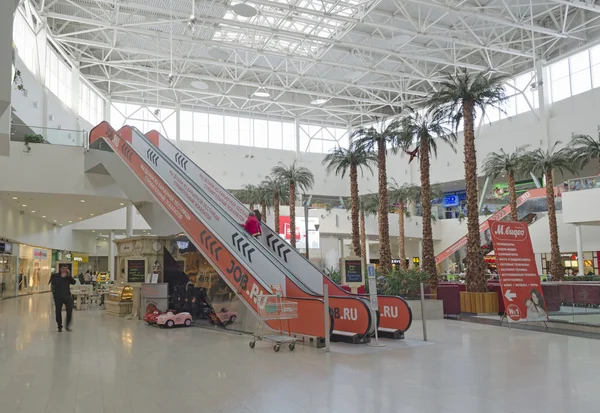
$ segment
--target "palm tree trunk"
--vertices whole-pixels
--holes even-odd
[[[290,243],[292,247],[296,248],[296,227],[295,204],[295,183],[290,181],[289,188],[289,205],[290,213],[289,211],[290,221]]]
[[[551,252],[550,273],[553,280],[558,281],[563,280],[564,276],[564,272],[562,266],[559,244],[556,214],[554,191],[553,179],[551,170],[545,170],[546,186],[546,196],[548,208],[548,215],[550,236]]]
[[[407,270],[407,266],[405,250],[405,211],[404,204],[402,200],[400,200],[400,205],[398,209],[398,213],[399,217],[398,216],[399,232],[399,249],[398,254],[399,252],[400,268],[403,270]]]
[[[467,266],[466,273],[467,284],[469,292],[486,292],[487,290],[484,267],[479,228],[478,201],[477,163],[474,130],[474,107],[473,102],[467,101],[463,101],[464,125],[464,151],[465,177],[467,201],[467,247],[466,262]]]
[[[378,179],[379,201],[378,213],[379,241],[380,251],[379,264],[383,273],[386,274],[392,270],[391,257],[391,252],[389,232],[389,225],[388,214],[389,208],[387,190],[386,151],[386,141],[378,140]]]
[[[422,262],[421,267],[429,276],[429,284],[434,294],[437,289],[438,279],[434,251],[432,229],[431,206],[430,169],[430,149],[427,137],[422,137],[420,144],[420,152],[419,156],[420,166],[421,192],[422,222]]]
[[[360,231],[361,243],[361,255],[364,268],[366,269],[368,264],[370,264],[366,261],[367,259],[367,248],[368,248],[366,236],[365,215],[364,210],[361,209],[360,214]]]
[[[266,201],[262,201],[261,204],[261,211],[262,219],[263,223],[266,223],[267,209]]]
[[[350,175],[351,207],[351,211],[352,239],[354,254],[357,256],[361,256],[361,250],[359,228],[359,201],[358,178],[357,165],[350,165]]]
[[[280,198],[279,193],[275,193],[273,202],[274,204],[274,229],[276,234],[279,234],[280,226],[279,222],[280,212]]]
[[[508,174],[509,201],[511,213],[511,221],[518,221],[517,208],[517,204],[516,187],[514,173],[513,171],[509,171]]]

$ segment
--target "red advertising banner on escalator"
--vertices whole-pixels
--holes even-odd
[[[500,279],[502,294],[507,316],[509,322],[542,321],[547,321],[546,305],[543,294],[527,223],[512,221],[490,221],[490,230]]]

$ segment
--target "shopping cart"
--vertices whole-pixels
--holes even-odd
[[[253,340],[249,344],[250,348],[254,348],[257,341],[266,341],[275,343],[273,347],[275,352],[279,352],[282,344],[288,344],[289,351],[294,351],[295,348],[296,338],[291,336],[291,332],[289,320],[298,318],[298,307],[296,302],[285,300],[280,294],[260,296],[259,301],[263,305],[259,307],[260,322],[256,332],[253,336]],[[273,328],[266,325],[268,320],[279,320],[279,334],[272,334],[264,335],[260,333],[268,330],[272,332]],[[287,324],[287,334],[285,334],[284,324]]]

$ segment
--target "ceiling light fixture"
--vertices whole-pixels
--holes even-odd
[[[265,89],[261,87],[254,92],[252,96],[266,98],[270,97],[270,95]]]
[[[67,222],[72,223],[72,221],[69,221]]]
[[[42,218],[46,218],[45,214],[44,216],[43,214]]]
[[[35,213],[37,211],[33,210],[32,209],[31,213]]]
[[[196,89],[201,90],[205,90],[209,88],[209,85],[205,82],[201,80],[195,80],[191,82],[191,86]]]
[[[57,221],[58,220],[54,220],[52,221],[56,223]]]
[[[92,213],[88,214],[91,216],[94,216],[94,214]]]
[[[330,99],[324,98],[318,98],[311,101],[312,106],[313,105],[322,105],[326,103]]]
[[[120,203],[121,207],[122,206],[126,205],[124,203]]]
[[[82,199],[80,201],[81,203],[85,203],[86,201]]]
[[[232,11],[239,16],[249,18],[256,16],[258,14],[258,10],[255,7],[245,3],[238,3],[234,5],[232,5]]]
[[[92,229],[92,233],[95,233],[97,231],[93,230]]]
[[[82,220],[82,217],[77,218],[80,220]]]
[[[230,57],[229,53],[221,49],[216,47],[212,47],[208,52],[209,55],[216,59],[221,61],[225,61]]]
[[[19,198],[17,197],[12,197],[13,200],[17,200]]]

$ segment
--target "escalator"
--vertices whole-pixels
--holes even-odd
[[[235,293],[257,317],[265,304],[264,296],[272,294],[272,286],[281,285],[287,298],[298,303],[299,318],[290,321],[291,332],[299,335],[318,338],[324,336],[324,303],[310,289],[281,268],[271,255],[266,253],[259,243],[243,230],[237,222],[230,219],[213,201],[194,189],[194,184],[184,175],[180,174],[169,159],[165,158],[138,132],[129,128],[124,128],[125,137],[118,133],[105,121],[90,131],[90,148],[109,150],[117,154],[162,207],[169,214]],[[336,320],[332,324],[332,330],[358,337],[367,337],[374,328],[374,318],[364,302],[352,296],[345,299],[330,299],[331,305],[349,309],[352,317]],[[279,324],[267,320],[268,325],[275,329]]]
[[[175,146],[172,142],[154,130],[146,134],[147,138],[163,156],[171,160],[182,174],[186,174],[196,185],[196,189],[203,192],[213,200],[237,222],[242,223],[247,219],[249,209],[230,193],[222,187],[211,177]],[[263,223],[263,234],[260,241],[265,249],[284,267],[294,274],[297,279],[321,297],[323,293],[323,285],[327,283],[330,297],[358,297],[341,288],[319,270],[308,260],[290,245],[273,230]],[[411,325],[412,319],[412,314],[408,305],[401,297],[391,296],[379,296],[379,335],[395,338],[401,338]],[[339,307],[332,305],[336,323],[351,316],[351,309]]]
[[[519,221],[526,220],[531,225],[536,221],[537,214],[543,212],[547,211],[546,188],[535,188],[524,193],[517,198],[517,213]],[[484,221],[480,223],[480,244],[485,255],[490,252],[492,247],[490,231],[490,222],[496,220],[510,220],[510,205],[506,205],[505,207],[490,216]],[[466,252],[467,236],[465,235],[436,256],[436,264],[440,264],[449,258],[457,255],[465,257]],[[555,197],[559,196],[559,190],[555,187]]]

